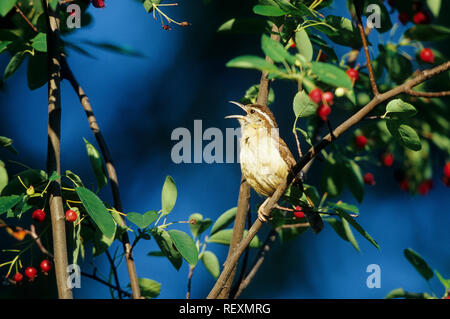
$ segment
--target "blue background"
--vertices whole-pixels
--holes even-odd
[[[226,68],[225,63],[235,56],[246,54],[262,54],[258,48],[259,36],[218,35],[214,32],[223,22],[234,16],[235,6],[239,6],[240,16],[251,15],[251,2],[241,5],[241,1],[213,1],[208,5],[200,1],[180,1],[179,6],[164,10],[172,17],[180,21],[187,20],[193,24],[187,28],[173,26],[173,31],[166,31],[135,1],[107,1],[107,7],[102,10],[90,7],[95,22],[68,38],[74,40],[108,41],[128,46],[144,54],[145,58],[134,58],[94,49],[95,60],[69,50],[69,63],[89,97],[116,164],[125,211],[144,212],[151,209],[159,210],[161,188],[166,175],[172,175],[178,187],[178,199],[169,221],[186,220],[191,213],[198,212],[214,220],[224,211],[236,205],[240,178],[239,164],[173,164],[169,153],[174,144],[169,135],[177,127],[193,128],[193,119],[202,119],[204,131],[207,127],[224,128],[237,125],[222,118],[236,110],[227,100],[239,100],[247,88],[259,81],[259,72]],[[414,292],[429,291],[429,286],[404,257],[403,250],[410,247],[420,253],[431,266],[446,277],[450,276],[449,242],[448,227],[450,221],[448,189],[439,180],[442,167],[438,165],[435,176],[435,187],[428,196],[412,196],[399,190],[393,178],[393,168],[373,169],[378,184],[368,192],[360,208],[359,223],[374,237],[382,248],[378,251],[355,232],[362,253],[356,252],[350,244],[342,240],[327,226],[318,236],[309,231],[284,245],[276,243],[257,275],[242,297],[253,298],[383,298],[390,290],[400,287]],[[5,92],[0,93],[0,134],[12,137],[21,155],[15,159],[36,168],[45,168],[47,137],[47,87],[30,92],[26,83],[26,68],[22,67],[7,83]],[[85,115],[68,83],[64,82],[62,88],[63,105],[62,122],[62,170],[69,169],[79,174],[88,185],[94,182],[82,138],[95,142],[87,123]],[[146,256],[148,252],[157,249],[155,242],[151,240],[139,243],[134,252],[138,275],[162,282],[160,298],[185,298],[188,267],[185,262],[178,272],[164,259]],[[288,129],[292,125],[291,104],[296,86],[283,82],[274,84],[276,100],[272,108],[282,128],[280,132],[293,150],[295,143]],[[204,298],[214,283],[213,279],[200,264],[194,271],[192,298]],[[107,288],[87,278],[82,278],[82,289],[75,289],[75,298],[110,298]],[[366,266],[377,263],[381,268],[381,288],[368,289]],[[213,250],[223,263],[228,247],[211,243],[207,248]],[[104,255],[94,260],[103,273],[108,274],[108,264]],[[127,284],[127,270],[123,262],[118,269],[122,286]],[[349,17],[344,7],[335,4],[328,12]],[[434,277],[430,284],[440,296],[443,288]],[[312,182],[318,182],[319,165],[313,169]],[[252,208],[263,200],[253,193]],[[379,42],[379,35],[374,31],[369,38],[374,43]],[[110,199],[109,187],[100,192],[103,198]],[[347,48],[337,47],[339,57],[347,52]],[[354,203],[354,199],[346,193],[342,200]],[[3,54],[0,60],[3,69],[8,60]],[[267,225],[259,236],[263,240],[268,230]],[[180,224],[176,228],[188,231],[187,225]],[[88,271],[91,265],[85,263],[83,267]]]

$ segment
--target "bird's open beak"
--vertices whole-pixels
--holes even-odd
[[[227,119],[245,119],[245,116],[243,115],[230,115],[225,117]],[[242,109],[247,112],[243,104],[233,101],[229,101],[229,102],[238,106]]]

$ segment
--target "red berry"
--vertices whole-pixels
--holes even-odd
[[[357,147],[361,149],[365,148],[365,145],[366,147],[368,141],[366,137],[364,135],[360,135],[355,138],[355,143]]]
[[[46,215],[44,211],[39,209],[35,210],[32,214],[32,218],[36,221],[41,222],[45,220]]]
[[[368,173],[365,174],[363,178],[364,183],[368,185],[375,185],[374,175],[373,174],[368,172]]]
[[[357,70],[352,68],[349,68],[346,72],[346,73],[350,78],[353,82],[354,81],[358,80],[359,76],[359,74]]]
[[[409,191],[409,183],[407,179],[403,179],[400,183],[400,188],[404,191]]]
[[[77,213],[74,211],[69,209],[65,213],[65,217],[68,222],[72,222],[76,221],[77,217]]]
[[[424,181],[420,184],[419,185],[417,191],[420,195],[424,195],[428,194],[428,192],[432,189],[433,185],[432,180],[428,180]]]
[[[381,159],[384,166],[385,166],[389,167],[393,165],[394,159],[394,155],[391,153],[387,153],[383,154]]]
[[[23,275],[22,274],[18,272],[18,273],[15,274],[13,278],[13,279],[16,283],[20,283],[23,279]]]
[[[52,266],[52,263],[48,260],[44,259],[46,260],[43,260],[40,264],[40,268],[42,272],[47,273],[51,270]]]
[[[92,0],[92,3],[94,7],[99,8],[104,8],[105,6],[105,0]]]
[[[332,92],[328,91],[326,92],[324,92],[322,96],[323,100],[329,105],[333,105],[333,100],[334,96]]]
[[[292,48],[296,48],[296,46],[295,42],[291,42],[293,43],[289,46]]]
[[[322,90],[320,88],[316,88],[312,90],[311,90],[309,94],[310,99],[314,102],[316,103],[320,103],[322,100]]]
[[[25,270],[25,275],[30,279],[28,280],[33,281],[35,278],[37,274],[37,269],[33,267],[27,267]]]
[[[328,105],[324,104],[320,104],[317,110],[317,112],[320,118],[324,121],[326,121],[327,120],[330,113],[331,113],[331,109]]]
[[[404,25],[408,22],[410,18],[409,17],[408,13],[404,12],[400,12],[398,16],[399,21]]]
[[[302,211],[300,206],[296,206],[294,213],[294,215],[298,218],[304,218],[305,216],[304,212]]]
[[[327,55],[322,52],[319,58],[319,61],[322,62],[326,62],[327,60]]]
[[[448,177],[449,179],[450,177],[450,162],[447,162],[444,167],[444,176]]]
[[[432,50],[428,48],[425,48],[420,51],[420,58],[423,62],[430,63],[434,63],[434,54]]]
[[[430,18],[429,14],[425,11],[419,11],[415,13],[413,17],[413,22],[416,24],[429,24],[430,22]]]

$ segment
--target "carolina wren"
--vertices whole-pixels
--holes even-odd
[[[267,197],[272,195],[281,183],[285,181],[288,174],[296,162],[291,152],[285,142],[279,137],[278,130],[278,126],[270,109],[266,106],[254,104],[242,105],[241,103],[230,101],[245,111],[246,115],[232,115],[224,117],[226,118],[234,118],[238,120],[241,126],[240,153],[240,163],[243,176],[252,188],[259,194]],[[258,211],[258,217],[261,221],[266,222],[268,217],[262,211],[263,204]]]

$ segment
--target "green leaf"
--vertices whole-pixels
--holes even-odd
[[[324,166],[322,175],[321,180],[321,189],[325,192],[327,192],[330,197],[335,197],[341,194],[344,188],[345,183],[343,182],[345,181],[342,177],[342,172],[346,168],[340,163],[333,163],[327,160]]]
[[[152,210],[147,212],[143,214],[141,214],[134,212],[127,213],[127,214],[126,218],[131,222],[137,226],[142,229],[147,227],[154,222],[155,222],[158,217],[158,215],[156,211]]]
[[[428,299],[430,296],[426,293],[417,293],[407,292],[402,289],[402,288],[398,288],[389,292],[385,297],[385,299],[405,298],[406,299]]]
[[[338,203],[329,202],[327,203],[333,207],[333,208],[336,207],[340,208],[346,211],[348,211],[355,214],[359,214],[359,210],[357,206],[339,201]]]
[[[82,43],[95,47],[99,49],[105,50],[119,54],[135,57],[144,57],[144,55],[138,52],[133,49],[126,46],[121,46],[110,43],[104,42],[99,43],[86,40]]]
[[[48,66],[47,54],[37,52],[34,56],[30,56],[28,61],[27,78],[28,82],[28,86],[30,90],[34,90],[39,88],[45,85],[48,81],[48,71],[47,64]]]
[[[191,231],[195,239],[197,237],[207,229],[209,228],[212,222],[211,219],[208,218],[204,220],[202,215],[198,213],[193,213],[189,218]],[[195,223],[192,222],[195,221]]]
[[[313,73],[314,73],[318,76],[319,80],[334,87],[343,87],[349,89],[347,90],[352,90],[352,82],[345,72],[337,66],[330,64],[319,62],[312,62],[311,65],[312,65],[311,69]]]
[[[450,289],[450,279],[446,279],[436,270],[433,271],[437,274],[436,275],[441,283],[445,288],[446,291]]]
[[[31,38],[32,47],[38,51],[43,52],[47,52],[47,45],[46,34],[41,32],[40,31],[32,40]]]
[[[405,256],[414,268],[418,271],[420,275],[426,279],[427,281],[433,277],[433,272],[431,269],[422,257],[416,252],[410,248],[404,250],[404,254]]]
[[[168,232],[175,246],[181,255],[191,266],[195,266],[198,261],[198,250],[193,240],[189,235],[184,232],[177,230],[169,230]]]
[[[269,23],[265,19],[253,18],[234,18],[227,21],[220,26],[217,31],[218,32],[237,34],[259,34],[264,33],[266,29],[270,27]]]
[[[233,207],[222,214],[220,215],[212,227],[210,234],[210,236],[219,231],[225,228],[234,221],[235,217],[236,217],[237,207]]]
[[[425,41],[436,41],[448,39],[450,35],[450,28],[444,26],[438,25],[429,24],[427,25],[415,25],[405,32],[404,36],[412,40]]]
[[[305,29],[302,29],[302,30],[295,32],[295,40],[296,46],[300,54],[304,56],[307,61],[311,61],[313,57],[313,49],[312,44],[309,38],[308,34]]]
[[[267,5],[255,5],[253,8],[253,12],[256,14],[264,16],[277,17],[282,16],[286,14],[287,13],[278,7]]]
[[[164,182],[161,195],[162,211],[164,215],[169,214],[172,210],[176,202],[177,196],[177,188],[175,183],[172,177],[170,176],[166,176],[165,182]]]
[[[362,227],[349,215],[342,209],[336,207],[335,210],[339,215],[340,217],[344,219],[354,228],[365,238],[373,245],[378,249],[380,248],[378,244]]]
[[[415,130],[404,121],[400,120],[388,120],[386,123],[388,129],[392,136],[400,143],[410,149],[416,151],[418,151],[422,148],[420,138]]]
[[[348,46],[352,48],[360,48],[362,45],[361,39],[358,30],[354,29],[352,23],[349,19],[342,17],[332,15],[328,15],[325,19],[325,22],[330,25],[338,31],[331,34],[326,35],[334,42],[341,45]]]
[[[26,56],[26,52],[18,52],[12,57],[7,66],[4,73],[4,78],[5,80],[11,77],[18,69],[24,60]]]
[[[243,105],[250,104],[256,104],[258,94],[259,90],[259,84],[254,84],[256,85],[253,85],[246,91],[244,96],[240,101]],[[275,98],[275,96],[273,88],[270,88],[268,96],[268,105],[269,105],[274,102]]]
[[[4,17],[8,14],[9,11],[13,8],[17,1],[18,0],[1,0],[0,3],[0,15]]]
[[[161,251],[152,251],[147,254],[148,256],[161,257],[165,257],[165,254]]]
[[[171,238],[167,231],[157,228],[152,229],[152,234],[160,249],[178,271],[182,264],[182,257],[178,250],[173,247],[175,247]]]
[[[352,160],[348,160],[350,161],[345,162],[346,172],[347,179],[345,180],[348,187],[358,202],[362,202],[364,195],[364,185],[361,170],[358,164]]]
[[[233,231],[233,229],[225,229],[217,232],[212,235],[208,238],[208,242],[218,243],[219,244],[230,245],[231,240]],[[254,248],[258,248],[260,247],[260,243],[259,239],[256,235],[251,241],[249,247]],[[245,237],[247,233],[246,229],[243,236]]]
[[[437,18],[439,15],[441,7],[441,0],[426,0],[428,6],[433,15]]]
[[[74,186],[79,187],[84,187],[84,186],[80,177],[69,170],[66,170],[65,175],[65,176],[73,182]]]
[[[334,218],[327,218],[326,220],[337,234],[343,239],[350,242],[357,251],[360,252],[360,249],[358,243],[355,238],[351,229],[348,222],[344,219],[339,220]]]
[[[140,289],[141,295],[147,298],[155,298],[160,295],[161,288],[161,284],[151,279],[145,278],[138,278],[138,281]]]
[[[295,6],[292,4],[287,0],[274,0],[282,10],[295,16],[297,16],[303,18],[307,16],[315,16],[314,12],[312,11],[305,5],[302,2],[298,1],[295,4]]]
[[[226,65],[228,67],[240,68],[251,69],[256,69],[262,71],[274,72],[278,72],[278,68],[273,64],[260,57],[256,56],[248,55],[243,55],[245,56],[240,56],[233,59],[229,61]]]
[[[11,209],[17,204],[21,201],[22,197],[18,195],[13,195],[9,196],[4,196],[0,197],[0,214],[2,214]]]
[[[201,255],[201,260],[203,264],[207,270],[213,277],[217,279],[220,273],[220,267],[218,259],[214,253],[210,251],[206,251]]]
[[[414,116],[417,112],[416,108],[412,105],[403,101],[400,99],[394,99],[396,100],[391,100],[388,104],[386,108],[386,114],[384,115],[393,115],[400,118],[406,118]]]
[[[104,164],[100,154],[96,148],[89,142],[85,139],[83,138],[84,141],[86,145],[86,150],[97,181],[98,187],[100,189],[107,185],[107,178],[106,176]]]
[[[264,53],[268,56],[275,62],[282,62],[290,59],[289,55],[290,55],[284,47],[283,45],[264,34],[263,33],[261,40],[261,46]]]
[[[0,136],[0,147],[3,147],[7,149],[13,153],[17,155],[18,153],[16,149],[12,146],[13,142],[13,140],[9,138],[2,136]]]
[[[402,83],[411,75],[412,71],[412,65],[410,61],[404,56],[398,53],[394,53],[388,51],[388,53],[384,55],[385,60],[386,68],[391,79],[398,84]]]
[[[300,118],[312,116],[316,114],[318,105],[311,100],[305,90],[301,90],[303,91],[297,93],[294,98],[293,103],[293,109],[296,117],[302,117]]]
[[[98,230],[94,231],[93,238],[93,244],[94,242],[93,250],[92,252],[94,257],[98,256],[105,252],[112,244],[115,238],[115,233],[110,237],[106,236],[105,234]]]
[[[87,212],[94,222],[105,236],[109,238],[113,237],[115,233],[116,226],[113,218],[101,200],[91,191],[83,187],[76,187],[75,190],[84,206]]]
[[[8,174],[5,168],[5,167],[4,163],[0,160],[0,195],[2,191],[5,188],[8,183]]]

